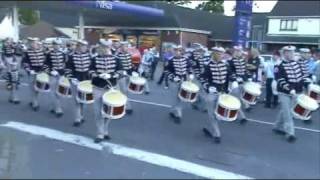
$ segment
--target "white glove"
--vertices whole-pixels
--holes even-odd
[[[71,78],[70,80],[72,84],[76,85],[80,82],[75,78]]]
[[[238,82],[243,82],[243,79],[240,77],[239,77],[235,80]]]
[[[190,74],[189,77],[190,80],[193,80],[195,78],[193,74]]]
[[[139,74],[137,72],[133,71],[132,74],[133,77],[139,77]]]
[[[113,77],[115,78],[119,78],[119,74],[117,73],[115,73]]]
[[[296,91],[295,90],[291,90],[290,93],[291,95],[295,96],[296,95]]]
[[[315,84],[317,81],[317,79],[315,75],[312,75],[312,80]]]
[[[212,86],[210,86],[208,90],[210,94],[216,93],[217,91],[216,87]]]
[[[173,80],[175,81],[173,82],[179,82],[180,80],[181,79],[177,76],[175,76]]]
[[[312,79],[308,78],[306,78],[306,82],[308,83],[312,83]]]
[[[57,76],[58,74],[58,72],[54,70],[49,73],[53,76]]]
[[[237,81],[233,81],[235,82],[232,82],[231,87],[232,91],[234,89],[236,89],[240,86],[239,85]]]
[[[121,73],[125,76],[128,74],[126,73],[128,72],[124,71]]]
[[[105,79],[110,79],[111,77],[112,76],[108,73],[103,73],[99,75],[100,78]]]
[[[248,78],[248,82],[252,82],[252,78]]]
[[[29,73],[32,75],[36,74],[34,70],[30,70]]]

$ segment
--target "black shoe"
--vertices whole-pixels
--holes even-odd
[[[145,90],[145,94],[148,95],[151,93],[147,91],[146,92]]]
[[[51,109],[53,110],[50,110],[50,113],[55,114],[56,114],[55,110]]]
[[[111,140],[111,137],[108,135],[104,135],[104,138],[102,139],[107,140]]]
[[[33,103],[31,101],[29,104],[30,107],[33,107]]]
[[[94,143],[99,143],[103,141],[103,139],[101,138],[95,138],[94,141]]]
[[[284,131],[274,128],[271,130],[276,134],[281,135],[285,135],[286,133]]]
[[[9,99],[8,101],[9,103],[13,103],[13,100]]]
[[[286,140],[290,143],[292,143],[296,141],[296,137],[292,135],[288,135],[286,138]]]
[[[213,136],[208,129],[204,128],[202,130],[205,136],[211,138],[213,138]]]
[[[130,115],[134,112],[133,111],[132,109],[128,109],[127,111],[126,109],[126,114]]]
[[[216,144],[220,144],[221,142],[221,138],[219,137],[214,137],[214,141]]]
[[[244,118],[245,119],[241,119],[240,122],[241,125],[245,124],[249,121],[248,120]]]
[[[199,110],[199,107],[196,105],[192,104],[192,109],[197,110]]]
[[[303,123],[306,124],[311,124],[312,122],[312,120],[310,119],[308,120],[304,120]]]
[[[249,112],[253,109],[250,107],[248,108],[247,109],[246,107],[245,112]]]
[[[56,113],[55,115],[57,118],[61,118],[63,115],[63,113],[61,111],[60,113]]]
[[[36,112],[40,110],[38,109],[41,107],[38,106],[34,106],[36,107],[32,107],[32,110]]]
[[[267,108],[271,108],[271,105],[266,105],[265,103],[264,107]]]
[[[169,113],[170,116],[173,120],[175,124],[180,124],[181,122],[181,121],[180,117],[178,117],[172,112]]]
[[[81,122],[74,122],[73,125],[75,127],[79,127],[81,124]]]
[[[18,100],[14,101],[11,102],[16,105],[20,104],[20,101]]]

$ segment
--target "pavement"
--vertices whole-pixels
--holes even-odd
[[[150,83],[151,95],[130,95],[134,111],[132,115],[127,115],[122,119],[113,121],[110,126],[111,141],[97,146],[91,141],[95,136],[96,129],[93,117],[93,107],[88,105],[85,109],[85,124],[79,128],[72,127],[74,106],[72,99],[63,99],[63,106],[65,113],[62,118],[57,118],[50,114],[50,101],[48,94],[40,94],[40,108],[39,112],[33,112],[28,105],[30,98],[27,84],[23,84],[19,91],[22,103],[18,105],[8,104],[8,98],[9,92],[5,90],[5,84],[0,81],[0,178],[6,179],[11,178],[142,178],[161,178],[196,179],[205,178],[209,179],[238,177],[249,178],[320,178],[320,111],[313,113],[312,124],[306,124],[299,120],[295,120],[297,140],[294,144],[286,142],[283,136],[274,134],[271,130],[279,109],[265,109],[262,104],[255,105],[252,111],[246,115],[251,119],[246,125],[240,125],[239,121],[231,122],[219,122],[222,134],[222,144],[215,144],[201,133],[208,115],[192,109],[188,105],[184,107],[182,124],[178,125],[174,124],[169,116],[169,108],[173,103],[176,96],[173,89],[166,90],[153,81]],[[155,79],[159,79],[157,73]],[[24,77],[22,82],[26,82]]]

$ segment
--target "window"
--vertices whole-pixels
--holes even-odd
[[[297,31],[298,26],[297,23],[298,25],[298,20],[288,19],[284,19],[280,21],[280,31]]]

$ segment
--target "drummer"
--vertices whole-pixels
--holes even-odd
[[[48,68],[46,64],[45,63],[46,57],[45,59],[45,54],[39,43],[39,38],[35,38],[29,37],[31,38],[28,38],[29,43],[29,47],[28,47],[25,55],[22,61],[24,68],[27,72],[29,76],[29,80],[31,91],[31,101],[29,104],[34,111],[38,111],[40,106],[39,107],[38,99],[39,93],[34,87],[37,72],[38,73],[40,73],[48,70]]]
[[[121,72],[122,76],[122,77],[119,81],[120,87],[123,93],[124,91],[125,95],[128,95],[128,91],[127,89],[129,82],[129,76],[131,76],[133,71],[133,67],[131,57],[131,55],[128,50],[128,45],[129,45],[127,41],[123,41],[122,43],[121,41],[121,46],[118,52],[117,54],[116,52],[116,57],[120,67],[119,72]],[[133,111],[132,108],[130,101],[127,101],[126,108],[126,113],[128,114],[132,114]]]
[[[181,83],[189,78],[191,79],[195,78],[192,76],[194,76],[191,71],[191,67],[187,59],[183,56],[182,51],[183,49],[181,45],[176,45],[173,47],[174,51],[174,56],[170,59],[168,63],[167,70],[168,77],[171,82],[171,86],[175,88],[177,90],[175,94],[176,98],[176,100],[175,104],[171,109],[170,115],[173,119],[176,124],[180,124],[181,123],[182,113],[182,108],[183,104],[181,100],[179,99],[177,95],[180,88]]]
[[[118,88],[117,79],[119,75],[117,71],[119,67],[115,57],[112,53],[111,49],[112,41],[108,41],[104,39],[100,39],[99,44],[97,48],[97,56],[93,57],[92,60],[91,68],[90,72],[92,79],[94,98],[95,119],[97,128],[97,137],[93,142],[98,143],[104,140],[110,140],[109,131],[109,124],[112,119],[104,119],[101,114],[102,104],[102,97],[104,93],[112,87],[114,88]]]
[[[303,76],[303,71],[301,67],[294,59],[295,46],[286,46],[282,48],[282,57],[283,59],[280,65],[275,68],[275,72],[277,72],[276,77],[278,84],[277,88],[279,93],[280,109],[277,119],[275,123],[273,131],[278,134],[284,134],[288,142],[293,142],[296,140],[294,126],[294,121],[291,113],[291,109],[297,95],[303,92],[303,86],[306,82]]]
[[[204,95],[209,117],[206,122],[207,122],[207,128],[203,128],[204,134],[208,137],[213,138],[215,143],[220,143],[221,139],[221,135],[219,127],[218,122],[214,113],[214,110],[217,104],[219,93],[228,93],[227,87],[227,83],[228,83],[227,79],[229,76],[228,66],[226,62],[222,60],[225,52],[224,48],[220,47],[212,47],[212,55],[211,60],[206,64],[205,69],[203,73],[201,73],[202,79],[202,83],[204,91]]]
[[[246,68],[246,60],[242,57],[243,53],[242,47],[240,46],[234,46],[233,49],[233,55],[232,59],[228,61],[229,63],[230,70],[232,73],[230,74],[230,78],[232,82],[231,87],[231,93],[240,99],[241,97],[242,92],[243,88],[242,86],[247,79]],[[240,124],[243,124],[247,122],[247,121],[246,117],[241,107],[240,111],[239,109]],[[250,110],[250,106],[242,101],[242,108],[244,105],[245,110],[248,111]]]
[[[83,112],[84,104],[78,102],[77,98],[77,87],[78,83],[82,81],[89,80],[89,73],[91,62],[90,55],[88,49],[88,42],[84,40],[78,40],[76,46],[75,50],[73,53],[69,55],[68,60],[66,65],[67,67],[66,74],[67,72],[67,77],[69,77],[71,81],[72,94],[73,94],[76,106],[75,119],[73,125],[74,127],[78,127],[84,123],[84,117]]]
[[[61,51],[61,46],[62,42],[60,40],[56,39],[52,42],[52,47],[53,49],[47,54],[47,58],[46,62],[49,68],[51,77],[50,80],[50,85],[52,88],[52,97],[53,107],[50,112],[56,115],[56,117],[60,117],[63,116],[63,111],[61,107],[60,97],[57,93],[56,90],[58,87],[59,79],[65,74],[66,62],[66,55],[65,53]]]

